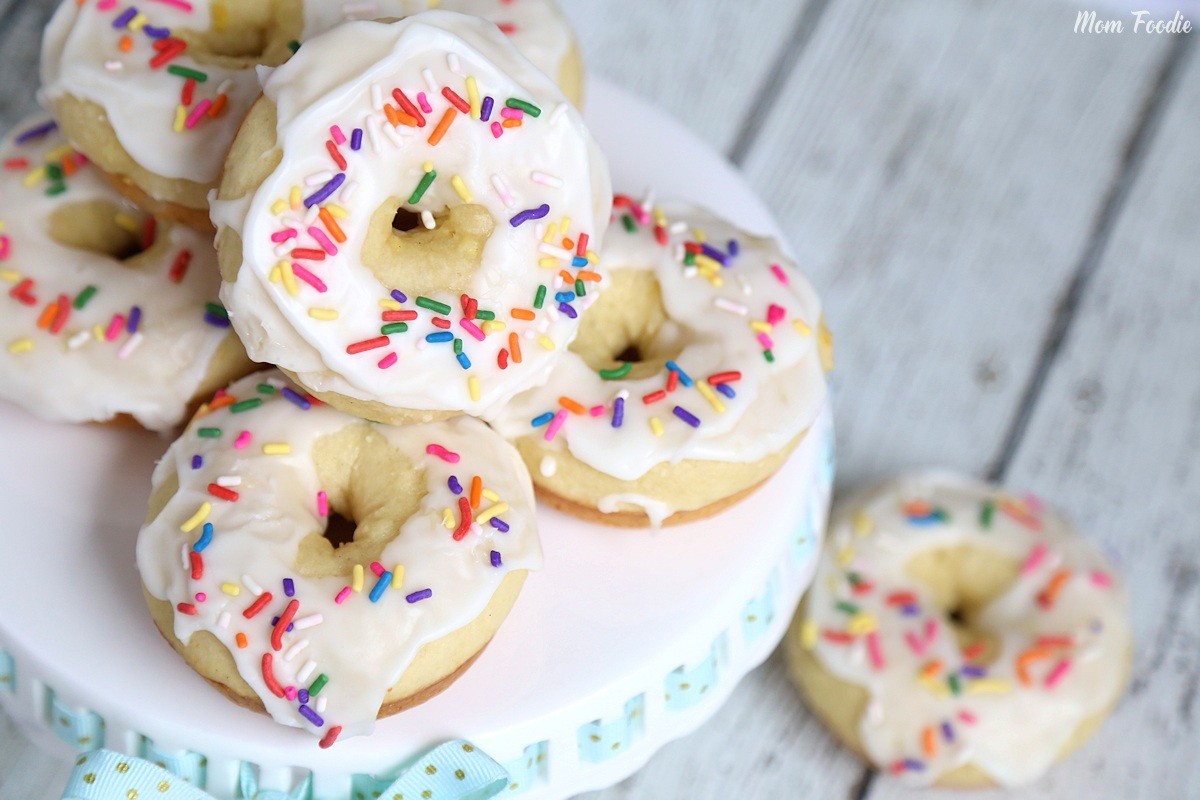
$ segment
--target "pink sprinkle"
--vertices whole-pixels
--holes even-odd
[[[190,13],[193,11],[193,5],[185,0],[154,0],[154,1],[180,9]],[[116,4],[112,3],[102,2],[99,7],[104,8],[109,8]]]
[[[395,365],[398,361],[398,355],[394,352],[390,352],[377,362],[377,367],[380,369],[387,369]]]
[[[497,139],[501,137],[503,133],[503,128],[500,122],[494,120],[491,124],[491,129],[493,136]]]
[[[1021,575],[1028,575],[1037,569],[1043,562],[1047,555],[1047,547],[1043,544],[1039,543],[1034,546],[1030,554],[1020,568]]]
[[[782,307],[773,303],[768,306],[767,319],[768,324],[775,326],[785,318],[786,314],[786,310]]]
[[[339,125],[336,124],[330,127],[330,134],[335,143],[340,146],[346,143],[347,140]]]
[[[293,263],[292,268],[294,275],[321,293],[327,292],[327,287],[325,283],[311,272],[304,267],[297,263]]]
[[[483,331],[472,321],[464,317],[459,320],[460,326],[469,333],[472,337],[478,341],[484,341],[485,335]]]
[[[555,437],[557,433],[564,423],[568,412],[564,409],[560,409],[556,414],[548,426],[544,437],[545,441],[552,441]]]
[[[426,113],[432,113],[433,110],[424,91],[418,93],[417,97],[418,103],[422,110]]]
[[[198,592],[195,596],[196,601],[200,603],[206,602],[207,598],[206,593],[202,592]]]
[[[11,244],[9,236],[0,236],[0,260],[5,260],[9,257]]]
[[[384,567],[377,561],[370,563],[370,568],[373,574],[377,577],[381,577],[385,571]]]
[[[112,319],[105,335],[106,341],[114,341],[125,326],[125,320],[124,315],[116,314]]]
[[[290,701],[295,701],[298,692],[295,686],[288,686],[284,688],[284,694],[286,698]]]
[[[236,437],[234,444],[234,448],[240,450],[246,448],[251,443],[252,435],[248,430],[244,430]]]
[[[273,233],[270,238],[273,243],[280,243],[296,237],[298,235],[296,230],[293,228],[289,228]]]
[[[937,619],[932,617],[926,620],[924,628],[924,637],[927,644],[934,642],[938,636],[940,630],[940,626]]]
[[[1065,676],[1069,670],[1072,662],[1068,659],[1061,659],[1049,673],[1045,680],[1045,685],[1049,688],[1054,688]]]
[[[970,725],[974,725],[978,722],[978,718],[972,712],[965,710],[958,711],[958,718],[963,722]]]
[[[505,107],[500,112],[501,117],[506,119],[523,120],[524,114],[521,110]]]
[[[341,605],[351,593],[351,586],[346,586],[335,596],[335,603]]]
[[[590,408],[589,411],[590,416],[594,417],[598,417],[603,416],[606,412],[606,407],[603,405],[597,405]]]
[[[458,463],[461,458],[459,454],[453,452],[438,444],[429,444],[426,448],[426,453],[439,458],[448,463]]]
[[[319,516],[324,517],[329,517],[329,506],[327,493],[323,490],[317,493],[317,508]]]
[[[925,645],[915,633],[911,631],[905,632],[905,640],[916,655],[920,656],[924,654],[925,649]]]
[[[788,277],[779,264],[772,264],[770,268],[777,279],[784,285],[789,285],[790,282]]]
[[[773,349],[773,340],[766,333],[758,332],[757,337],[760,344],[767,350]]]
[[[1092,572],[1090,576],[1092,583],[1103,588],[1108,588],[1112,586],[1113,582],[1111,575],[1106,572],[1097,570]]]
[[[198,103],[193,109],[186,119],[185,126],[189,130],[194,128],[200,121],[212,105],[212,101],[206,98]]]
[[[115,7],[117,0],[99,0],[97,6],[98,10],[105,11],[110,10]]]
[[[318,228],[314,226],[308,228],[308,232],[329,255],[337,255],[338,250],[335,244],[327,237],[325,233]]]
[[[1045,504],[1041,497],[1031,492],[1028,492],[1022,498],[1031,511],[1035,513],[1039,513],[1043,511],[1045,507]]]
[[[874,630],[866,636],[867,650],[872,667],[877,670],[881,670],[887,667],[878,633]]]
[[[647,210],[641,204],[634,202],[630,202],[630,210],[640,225],[649,225],[652,220]]]

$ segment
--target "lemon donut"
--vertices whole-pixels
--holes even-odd
[[[904,476],[853,499],[837,510],[814,582],[784,642],[790,672],[811,707],[843,742],[873,764],[913,784],[957,787],[1016,786],[1030,783],[1089,737],[1114,706],[1128,678],[1132,644],[1125,585],[1101,553],[1062,517],[1031,497],[1016,498],[993,486],[954,476],[924,473]]]
[[[714,214],[684,203],[670,203],[651,209],[619,196],[614,221],[606,239],[604,291],[584,315],[580,333],[545,384],[518,397],[493,420],[497,430],[514,442],[529,466],[541,499],[558,508],[607,524],[629,526],[671,524],[707,516],[746,495],[776,471],[813,422],[826,400],[825,370],[832,367],[831,342],[814,289],[771,240],[748,235]]]
[[[364,17],[402,17],[427,9],[430,0],[163,0],[153,3],[63,0],[45,33],[41,64],[43,92],[70,141],[108,174],[122,191],[143,207],[204,230],[208,229],[207,194],[217,183],[228,150],[241,121],[260,91],[257,68],[281,65],[303,41],[346,20]],[[580,102],[583,89],[582,63],[571,26],[553,0],[445,0],[443,7],[485,18],[509,34],[514,44],[545,72],[561,80],[569,97]]]
[[[0,316],[0,395],[47,420],[65,422],[103,422],[127,417],[150,429],[167,429],[181,423],[202,397],[252,369],[217,299],[216,255],[210,242],[193,231],[144,214],[121,198],[66,141],[47,117],[25,119],[0,145],[0,285],[5,288],[6,309]]]
[[[600,276],[594,271],[612,200],[607,165],[578,114],[552,82],[527,63],[495,27],[461,14],[436,11],[393,22],[350,22],[311,40],[265,82],[264,93],[238,134],[213,211],[223,280],[222,296],[252,359],[278,365],[321,399],[358,416],[385,422],[424,420],[461,412],[479,415],[543,380],[578,328],[580,299],[552,289],[563,275],[594,292]]]
[[[516,453],[483,423],[467,417],[399,428],[371,424],[321,405],[270,370],[236,382],[199,413],[155,469],[149,517],[138,538],[137,561],[154,622],[190,666],[240,704],[268,712],[277,722],[307,730],[329,747],[338,737],[369,733],[376,718],[419,703],[450,685],[492,638],[514,602],[527,570],[541,566],[531,484]]]

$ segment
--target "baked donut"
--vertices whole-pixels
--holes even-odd
[[[158,629],[192,668],[241,705],[268,712],[278,722],[314,733],[326,747],[339,737],[369,733],[375,719],[425,701],[451,684],[485,647],[510,610],[528,571],[542,563],[530,481],[516,453],[481,422],[467,417],[399,428],[371,424],[324,406],[270,370],[236,382],[204,408],[155,469],[148,521],[137,540],[137,561],[147,600]]]
[[[552,82],[526,62],[495,27],[475,18],[437,10],[394,22],[350,22],[311,40],[268,79],[235,142],[213,211],[223,281],[222,296],[252,358],[277,365],[321,399],[360,417],[394,423],[487,411],[546,378],[561,349],[576,335],[580,304],[575,292],[555,291],[553,282],[567,276],[582,294],[595,291],[600,276],[594,270],[612,199],[607,165],[577,112]]]
[[[216,255],[209,240],[195,232],[142,213],[117,194],[65,140],[48,117],[35,117],[24,120],[0,145],[0,286],[5,287],[6,308],[0,315],[0,395],[49,421],[102,422],[128,417],[152,430],[168,429],[182,422],[202,397],[252,369],[217,299]]]
[[[1109,713],[1127,681],[1132,651],[1126,589],[1108,561],[1062,517],[1032,497],[1018,498],[975,480],[942,474],[921,473],[903,476],[852,499],[837,510],[812,586],[784,642],[791,674],[810,706],[841,741],[871,763],[913,784],[955,787],[1016,786],[1029,783],[1085,741]]]
[[[826,370],[832,368],[831,340],[814,289],[771,240],[749,235],[711,213],[688,204],[670,203],[651,208],[618,196],[605,250],[605,288],[583,317],[579,334],[544,385],[524,393],[495,417],[494,424],[522,453],[543,502],[582,517],[612,525],[633,526],[672,524],[708,516],[752,491],[779,467],[816,418],[826,398]]]
[[[43,92],[70,141],[108,174],[122,191],[143,207],[207,231],[207,194],[216,184],[237,127],[259,93],[258,66],[273,67],[284,62],[301,42],[352,17],[402,17],[427,9],[432,0],[174,0],[134,5],[106,0],[64,0],[44,33],[41,65]],[[569,97],[578,102],[582,97],[583,68],[571,26],[553,0],[445,0],[444,7],[480,16],[500,26],[540,69],[560,79]]]

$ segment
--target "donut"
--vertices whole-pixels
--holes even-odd
[[[237,136],[213,211],[223,281],[222,296],[252,359],[277,365],[320,399],[357,416],[392,423],[420,421],[462,412],[478,416],[544,379],[578,329],[581,296],[597,290],[601,276],[595,270],[612,200],[607,165],[578,114],[553,83],[522,59],[494,25],[458,14],[436,10],[395,22],[352,21],[311,40],[269,79]]]
[[[530,479],[512,448],[480,421],[466,417],[404,427],[375,425],[325,406],[272,370],[237,381],[202,409],[155,469],[148,519],[137,541],[137,562],[151,614],[161,633],[195,670],[240,705],[269,713],[277,722],[306,730],[328,747],[339,737],[369,733],[376,718],[419,704],[449,686],[486,646],[508,613],[529,570],[541,565]]]
[[[74,423],[130,420],[157,431],[181,424],[200,399],[252,368],[217,299],[219,285],[215,251],[205,236],[139,211],[114,191],[44,116],[25,119],[0,144],[0,280],[7,304],[0,318],[0,396],[47,420]]]
[[[618,195],[604,253],[605,288],[583,316],[579,334],[544,385],[521,394],[491,421],[515,445],[531,470],[540,498],[551,506],[588,519],[619,526],[674,524],[708,516],[751,492],[777,470],[816,418],[826,398],[826,370],[832,368],[832,343],[813,287],[770,239],[749,235],[710,212],[682,202],[644,205]]]
[[[1033,496],[1018,497],[976,480],[939,473],[902,475],[841,505],[835,513],[814,581],[788,632],[784,647],[791,675],[810,706],[842,742],[872,764],[914,785],[966,788],[1027,785],[1085,741],[1109,713],[1128,679],[1132,650],[1126,588],[1106,558],[1064,518]]]
[[[142,207],[208,231],[207,195],[219,179],[225,157],[242,118],[259,94],[258,66],[273,67],[285,62],[301,42],[350,18],[407,16],[437,4],[429,0],[172,0],[135,4],[105,0],[63,0],[45,32],[41,61],[43,94],[70,141],[110,176],[116,186]],[[559,79],[571,99],[582,100],[583,66],[571,27],[553,0],[444,0],[443,7],[478,15],[498,25],[540,69]]]

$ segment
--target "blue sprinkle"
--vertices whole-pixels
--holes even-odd
[[[502,533],[508,533],[510,529],[509,525],[501,519],[497,517],[493,517],[490,521],[491,526]]]
[[[480,121],[485,122],[489,121],[495,100],[490,96],[486,96],[483,100],[480,107]]]
[[[500,552],[495,550],[490,551],[490,562],[493,567],[498,567],[502,566],[502,561]]]
[[[459,363],[464,370],[467,370],[471,368],[472,364],[470,360],[465,353],[458,353],[456,357]]]
[[[697,428],[700,426],[701,422],[698,418],[685,409],[680,406],[674,406],[673,411],[674,415],[692,427]]]
[[[193,546],[193,551],[199,553],[206,549],[212,541],[214,528],[212,523],[205,523],[203,527],[201,536]]]
[[[391,572],[385,571],[379,578],[377,582],[369,594],[369,598],[372,603],[378,602],[383,595],[389,585],[391,584],[392,576]]]
[[[561,301],[558,306],[559,311],[571,319],[576,319],[578,315],[577,311],[571,306]]]
[[[306,398],[288,387],[284,387],[280,393],[283,397],[303,410],[309,410],[311,407],[311,402]]]
[[[452,475],[448,480],[448,488],[456,495],[462,494],[463,488],[455,475]]]
[[[588,259],[584,257],[576,256],[572,260],[572,266],[578,268],[586,267],[589,263]]]
[[[417,603],[422,600],[427,599],[432,596],[432,589],[427,588],[408,594],[406,597],[406,601],[411,604]]]
[[[575,292],[565,291],[556,293],[555,300],[561,303],[568,303],[573,302],[576,298]]]
[[[455,337],[453,333],[449,331],[440,331],[431,333],[426,336],[426,341],[432,343],[444,343],[452,341]]]
[[[336,175],[321,188],[304,200],[304,204],[306,208],[310,208],[325,201],[344,183],[346,177],[345,173],[340,173]]]
[[[201,468],[203,464],[203,458],[200,454],[196,454],[192,456],[191,465],[193,470],[197,470]]]
[[[693,385],[693,380],[673,361],[667,361],[665,365],[668,369],[677,373],[680,381],[685,388],[691,388]]]
[[[131,334],[136,332],[140,324],[140,320],[142,315],[142,311],[140,307],[136,305],[131,308],[126,325],[126,331]]]
[[[361,149],[363,136],[363,129],[359,128],[355,128],[352,132],[350,142],[351,140],[351,149],[354,151],[358,151]]]
[[[292,578],[286,578],[282,580],[284,593],[289,598],[293,597],[295,593],[294,582]]]
[[[714,387],[717,391],[726,397],[732,399],[736,397],[736,392],[730,385],[723,383]]]
[[[390,294],[391,297],[398,302],[402,303],[406,303],[408,301],[408,297],[404,293],[399,290],[392,290]]]
[[[532,427],[539,427],[548,424],[554,417],[554,412],[546,412],[536,417],[531,422]]]
[[[623,397],[617,397],[614,403],[614,407],[612,419],[612,428],[620,428],[623,424],[625,400]]]

